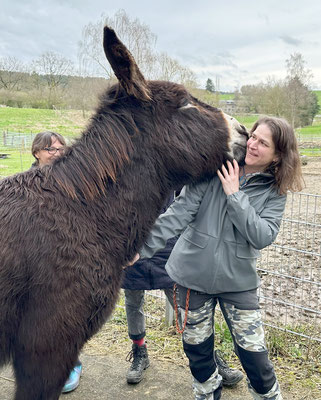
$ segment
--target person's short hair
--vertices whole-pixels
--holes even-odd
[[[62,145],[66,146],[66,142],[63,136],[58,133],[49,131],[45,131],[37,134],[34,139],[32,143],[31,151],[33,156],[36,160],[36,163],[38,163],[38,160],[35,155],[39,151],[51,146],[52,141],[52,137],[56,138]]]
[[[250,133],[253,133],[259,125],[266,124],[269,128],[272,134],[272,138],[275,148],[275,152],[278,158],[276,162],[273,162],[269,168],[273,173],[275,177],[277,186],[281,194],[285,194],[288,190],[293,191],[301,191],[304,185],[301,168],[301,162],[296,138],[294,130],[290,124],[285,119],[274,117],[266,116],[259,119],[253,126]]]

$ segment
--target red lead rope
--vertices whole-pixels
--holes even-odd
[[[190,289],[187,289],[186,299],[185,306],[185,313],[183,325],[181,330],[178,322],[178,308],[176,298],[176,292],[177,286],[178,285],[174,284],[173,298],[174,302],[176,319],[176,328],[178,333],[182,334],[184,331],[186,326],[189,304],[190,293]]]

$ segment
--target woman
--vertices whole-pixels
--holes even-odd
[[[32,165],[32,167],[41,167],[45,165],[51,164],[55,159],[63,155],[66,147],[66,142],[62,135],[54,132],[48,131],[37,133],[34,139],[32,145],[32,154],[36,160]],[[82,369],[82,365],[79,359],[70,374],[68,379],[65,384],[62,391],[64,393],[70,392],[74,390],[78,387],[81,373]]]
[[[140,254],[141,257],[150,257],[165,244],[170,237],[181,234],[166,265],[166,269],[170,277],[178,283],[179,299],[182,321],[187,312],[187,320],[183,336],[183,344],[185,353],[189,359],[190,370],[194,378],[193,388],[196,400],[207,399],[220,399],[222,387],[221,379],[213,356],[214,318],[215,307],[218,302],[232,335],[236,352],[247,375],[248,387],[254,399],[282,399],[280,388],[267,352],[258,301],[257,292],[259,280],[256,270],[256,260],[259,255],[259,250],[271,244],[277,236],[285,206],[287,190],[301,190],[303,185],[299,156],[294,131],[286,121],[278,118],[265,117],[254,123],[247,146],[245,165],[240,168],[235,160],[223,167],[212,180],[184,187],[180,195],[166,212],[158,218]],[[190,305],[185,309],[187,293]]]
[[[41,166],[52,163],[55,159],[59,157],[64,153],[66,145],[65,138],[64,140],[63,136],[57,133],[49,131],[45,131],[37,134],[34,139],[32,145],[32,154],[36,160],[32,165],[33,167],[37,166]]]

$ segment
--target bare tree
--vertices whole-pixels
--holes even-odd
[[[239,102],[247,112],[252,112],[269,114],[286,117],[293,127],[304,126],[312,123],[314,117],[317,113],[319,109],[315,95],[309,88],[309,83],[312,77],[312,72],[305,67],[305,62],[301,54],[295,52],[286,62],[287,75],[285,80],[277,80],[273,78],[268,78],[265,83],[254,85],[242,86]]]
[[[24,79],[24,73],[26,69],[25,65],[21,61],[14,57],[4,57],[0,58],[0,88],[4,89],[10,92],[16,90],[20,90],[20,84]]]
[[[170,81],[180,83],[186,86],[196,86],[196,77],[193,71],[192,72],[189,68],[182,65],[175,59],[170,57],[167,53],[163,52],[156,55],[155,60],[155,65],[154,72],[155,74],[154,79]]]
[[[146,77],[149,78],[154,75],[153,66],[155,59],[155,55],[153,49],[156,42],[156,35],[154,35],[146,24],[141,23],[138,19],[132,20],[129,18],[124,10],[119,10],[112,18],[103,14],[98,22],[94,23],[90,23],[84,27],[82,34],[82,39],[79,43],[79,49],[78,53],[81,64],[86,66],[86,70],[91,70],[93,74],[112,78],[113,74],[111,68],[107,65],[105,56],[101,45],[102,41],[103,27],[105,24],[116,30],[118,36],[125,42],[127,47],[131,52]]]
[[[155,78],[162,80],[169,81],[173,81],[177,79],[177,75],[178,71],[181,67],[178,61],[170,57],[167,53],[163,52],[164,53],[160,53],[157,57],[157,67],[156,72],[157,76]]]
[[[47,85],[49,89],[55,89],[61,86],[66,86],[66,76],[70,75],[73,71],[73,63],[69,60],[62,56],[56,53],[52,52],[45,52],[37,59],[32,62],[32,70],[42,76]]]
[[[300,53],[294,53],[286,61],[287,76],[285,89],[287,94],[287,106],[286,115],[293,127],[297,127],[306,123],[306,118],[302,116],[312,114],[308,111],[311,106],[311,96],[309,88],[309,83],[313,75],[305,66],[305,61]]]
[[[112,83],[104,78],[99,78],[91,76],[91,74],[86,68],[86,64],[80,64],[74,76],[70,81],[68,85],[68,90],[65,96],[67,99],[67,103],[72,107],[81,110],[84,118],[86,117],[86,111],[93,110],[96,106],[101,93]]]
[[[283,80],[278,80],[273,77],[268,77],[265,83],[262,84],[260,96],[261,96],[261,103],[259,107],[259,112],[276,116],[284,116],[285,112],[287,99],[286,98],[285,84]]]
[[[68,82],[68,76],[73,73],[73,63],[66,58],[56,53],[52,52],[45,52],[37,59],[33,60],[32,64],[32,68],[34,81],[39,90],[43,85],[47,89],[48,95],[48,106],[51,107],[54,101],[57,97],[59,95],[58,91],[63,89],[67,86]]]
[[[298,53],[295,53],[291,54],[289,59],[286,60],[287,78],[287,79],[291,79],[296,78],[304,85],[309,86],[310,82],[311,78],[312,80],[313,75],[311,71],[305,67],[306,62],[303,57],[302,54]]]

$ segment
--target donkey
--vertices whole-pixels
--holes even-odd
[[[104,93],[99,106],[79,139],[67,149],[66,154],[50,165],[20,173],[2,180],[0,188],[0,366],[12,361],[16,380],[15,400],[57,400],[82,347],[102,326],[111,314],[117,300],[121,284],[123,268],[137,253],[171,191],[178,186],[210,178],[226,160],[234,158],[241,161],[244,157],[248,132],[236,120],[194,98],[181,85],[160,81],[146,81],[130,53],[111,28],[104,27],[104,50],[119,82]]]

